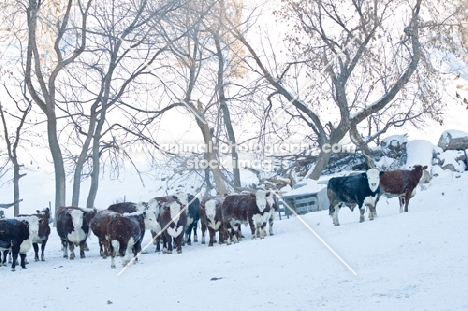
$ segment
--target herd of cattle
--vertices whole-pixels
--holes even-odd
[[[64,258],[75,259],[74,247],[80,247],[80,257],[84,259],[87,248],[87,239],[91,233],[97,236],[100,248],[100,255],[104,258],[111,256],[111,268],[115,268],[115,255],[121,256],[124,267],[130,262],[133,256],[137,261],[142,248],[141,244],[146,230],[150,230],[158,253],[161,249],[162,241],[162,253],[172,253],[174,247],[181,254],[183,245],[191,243],[193,231],[193,241],[198,242],[197,227],[201,222],[202,244],[205,244],[205,232],[209,231],[209,246],[216,242],[216,232],[219,244],[237,242],[242,238],[241,225],[249,225],[253,239],[265,237],[267,224],[269,225],[269,234],[273,236],[273,224],[279,208],[277,198],[272,191],[258,190],[256,192],[222,196],[205,197],[201,200],[187,193],[178,193],[172,196],[158,197],[137,204],[129,202],[116,203],[103,210],[74,207],[60,207],[56,214],[56,228],[61,241]],[[328,181],[327,192],[330,203],[329,210],[334,225],[338,226],[338,212],[341,207],[347,205],[352,211],[357,204],[360,211],[360,222],[364,221],[365,206],[369,207],[369,219],[373,219],[376,215],[375,207],[381,195],[400,197],[400,212],[408,210],[408,203],[427,166],[416,165],[410,170],[380,171],[376,169],[370,169],[361,174],[332,178]],[[39,244],[41,244],[41,260],[44,261],[44,251],[50,232],[50,212],[48,208],[33,214],[7,219],[0,219],[0,266],[5,265],[9,253],[13,272],[19,255],[21,268],[26,268],[26,256],[32,245],[35,253],[35,260],[39,261]]]

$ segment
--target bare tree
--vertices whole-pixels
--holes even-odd
[[[19,172],[23,166],[18,156],[18,152],[23,127],[26,121],[26,118],[31,109],[31,103],[27,103],[26,105],[22,105],[21,103],[15,102],[16,108],[20,113],[20,115],[11,114],[6,111],[0,101],[0,116],[2,121],[6,147],[8,153],[8,157],[13,166],[13,186],[14,216],[19,215],[19,204],[22,200],[20,197],[20,188],[19,184],[20,178],[24,177],[27,174]],[[5,116],[7,113],[13,118],[18,120],[14,134],[9,134],[9,125]],[[14,99],[9,96],[13,101]]]
[[[86,45],[88,12],[92,4],[91,0],[83,4],[69,0],[55,20],[51,20],[52,16],[47,16],[47,11],[43,9],[43,2],[31,0],[25,5],[26,9],[28,30],[28,41],[25,62],[25,82],[31,98],[44,114],[47,120],[47,134],[49,146],[54,165],[55,179],[55,208],[65,205],[66,195],[66,178],[64,160],[58,135],[59,129],[57,118],[57,80],[60,74],[84,52]],[[53,48],[47,50],[43,49],[42,39],[39,35],[39,30],[48,27],[50,33],[54,33]],[[75,22],[81,23],[79,27],[70,27],[72,14]],[[48,25],[57,25],[57,29],[51,30]],[[49,60],[44,56],[50,55]]]
[[[274,89],[274,95],[279,95],[287,101],[285,108],[289,110],[295,110],[297,117],[304,121],[316,137],[320,150],[314,167],[309,177],[317,180],[331,157],[330,150],[322,148],[325,144],[333,145],[339,143],[352,128],[356,127],[371,116],[377,115],[393,104],[399,105],[405,101],[396,101],[400,92],[420,95],[413,95],[421,103],[426,100],[438,102],[437,96],[420,89],[414,75],[423,56],[419,35],[421,0],[414,1],[413,5],[403,5],[399,2],[390,0],[367,2],[345,1],[339,4],[332,1],[311,1],[307,2],[287,1],[276,13],[293,25],[293,31],[288,36],[290,47],[290,55],[296,59],[285,64],[282,71],[275,73],[270,72],[262,59],[243,33],[235,32],[236,37],[245,44],[260,73]],[[396,14],[401,17],[401,23],[396,23],[390,18]],[[330,111],[329,116],[323,113],[324,107]],[[306,97],[296,96],[306,92]],[[298,83],[302,77],[306,83]],[[293,91],[292,85],[296,85],[296,92]]]

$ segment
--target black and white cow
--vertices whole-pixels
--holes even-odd
[[[265,216],[267,216],[267,220],[269,224],[269,235],[274,235],[273,230],[274,220],[276,219],[276,215],[279,209],[278,201],[277,197],[274,194],[267,197],[267,205],[270,207],[270,211],[268,215]],[[265,231],[264,234],[266,234]]]
[[[198,242],[197,229],[200,218],[199,209],[200,204],[200,200],[192,195],[182,191],[180,191],[171,196],[178,200],[182,205],[186,207],[185,212],[187,216],[187,223],[185,228],[184,237],[182,241],[183,244],[188,243],[186,244],[191,245],[191,234],[193,229],[194,238],[194,242]]]
[[[109,250],[111,257],[111,268],[115,268],[115,263],[114,258],[117,252],[122,259],[122,265],[124,266],[130,263],[132,251],[136,261],[138,255],[142,250],[141,245],[146,229],[154,229],[158,226],[154,212],[148,211],[136,211],[138,212],[126,213],[115,213],[108,222],[107,227],[106,239],[108,240]]]
[[[2,251],[4,255],[3,261],[1,262],[0,266],[5,264],[7,253],[11,250],[13,256],[12,263],[12,271],[14,271],[19,253],[21,260],[20,266],[24,269],[26,269],[26,255],[31,247],[32,241],[37,238],[39,230],[39,218],[36,216],[30,216],[28,217],[24,217],[20,219],[0,219],[0,251]]]
[[[358,205],[360,212],[360,223],[365,220],[364,214],[366,209],[361,208],[365,205],[368,206],[370,211],[368,215],[373,215],[375,211],[375,203],[380,191],[379,185],[380,183],[380,177],[383,173],[376,169],[370,169],[365,172],[356,175],[340,177],[335,177],[330,179],[327,186],[327,193],[329,201],[330,201],[329,212],[333,219],[333,224],[339,227],[338,212],[342,205],[346,205],[353,211],[355,206]],[[370,216],[371,221],[374,217]]]
[[[88,209],[76,207],[60,207],[57,214],[57,231],[62,243],[63,249],[63,257],[68,259],[68,246],[70,250],[70,258],[71,260],[75,258],[74,250],[74,246],[80,246],[80,257],[85,258],[86,241],[89,233],[89,222],[91,217],[86,214],[90,213],[94,216],[98,211],[94,209]]]

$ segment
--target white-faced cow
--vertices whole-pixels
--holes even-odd
[[[32,240],[32,244],[35,254],[35,258],[34,256],[35,261],[39,261],[39,248],[38,244],[41,244],[41,261],[45,261],[44,252],[51,230],[49,224],[51,217],[49,208],[46,208],[41,211],[37,210],[36,214],[26,215],[22,214],[17,217],[25,217],[34,216],[38,217],[39,224],[38,235]]]
[[[400,212],[408,212],[408,207],[410,198],[414,195],[415,188],[419,184],[420,180],[423,175],[425,168],[426,170],[428,166],[414,165],[411,170],[395,170],[385,171],[380,179],[380,183],[381,195],[388,197],[399,197],[400,205]]]
[[[329,201],[330,201],[329,212],[333,219],[333,224],[339,227],[338,214],[339,209],[344,205],[348,206],[353,211],[355,206],[358,205],[360,212],[360,222],[364,222],[365,218],[364,216],[365,210],[362,205],[368,206],[370,211],[369,216],[372,221],[373,217],[373,214],[375,210],[375,203],[380,191],[379,185],[380,181],[380,177],[383,173],[376,169],[370,169],[365,172],[356,175],[340,177],[335,177],[330,179],[327,186],[327,193]]]
[[[11,269],[15,272],[15,267],[17,262],[18,254],[20,255],[20,264],[23,269],[26,269],[26,255],[30,248],[31,248],[32,240],[37,238],[39,227],[39,220],[37,216],[30,216],[28,217],[24,217],[17,219],[0,219],[0,250],[5,255],[1,264],[2,265],[6,264],[6,257],[9,251],[11,250],[13,256]]]
[[[264,229],[264,221],[263,217],[264,213],[269,213],[269,206],[267,206],[267,198],[272,194],[264,190],[257,190],[256,194],[248,194],[230,195],[225,197],[222,207],[223,219],[223,223],[227,237],[226,238],[226,243],[230,245],[231,241],[236,242],[241,238],[240,225],[242,224],[250,226],[252,239],[255,239],[256,235],[256,229],[257,227],[261,228],[259,232]]]
[[[121,214],[117,213],[113,215],[108,223],[106,237],[109,243],[109,250],[111,257],[111,268],[115,268],[115,263],[114,258],[117,252],[120,257],[122,257],[122,265],[124,266],[130,263],[132,251],[136,261],[141,250],[141,245],[146,229],[155,229],[157,226],[156,218],[154,212],[148,211],[137,211],[139,212],[125,213]]]
[[[182,248],[181,248],[184,236],[185,229],[187,221],[186,205],[182,204],[179,200],[173,197],[165,197],[165,201],[161,200],[159,201],[160,205],[160,210],[159,221],[161,228],[161,232],[155,234],[157,246],[156,252],[158,251],[159,245],[158,236],[162,234],[163,246],[163,253],[167,254],[171,254],[173,249],[172,241],[173,239],[178,254],[182,253]]]
[[[219,239],[219,244],[224,243],[224,235],[225,235],[223,223],[222,209],[222,205],[224,201],[225,197],[205,197],[200,204],[200,216],[201,222],[202,240],[202,244],[205,244],[205,233],[207,228],[209,232],[210,238],[208,246],[212,246],[215,241],[215,235],[218,231]]]
[[[75,257],[74,250],[74,246],[80,246],[80,257],[85,258],[86,241],[89,233],[89,222],[98,210],[75,207],[59,207],[57,214],[57,231],[62,243],[63,249],[63,257],[68,259],[68,247],[70,250],[70,258],[72,261]]]

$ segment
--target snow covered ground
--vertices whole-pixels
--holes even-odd
[[[31,252],[28,256],[30,262],[26,270],[20,268],[13,272],[7,267],[0,267],[0,274],[3,282],[2,305],[19,310],[132,310],[149,309],[194,310],[468,310],[467,290],[468,286],[468,248],[466,243],[468,210],[465,204],[468,194],[464,191],[468,183],[468,173],[456,173],[440,171],[426,191],[419,191],[410,202],[409,212],[400,214],[397,199],[382,199],[377,207],[379,217],[372,221],[358,223],[359,213],[344,209],[339,214],[341,226],[334,227],[327,211],[303,215],[302,219],[336,251],[357,274],[356,276],[344,265],[296,218],[277,220],[275,224],[275,235],[261,240],[251,240],[246,227],[242,228],[246,239],[237,244],[208,247],[199,243],[184,247],[182,254],[163,255],[154,252],[154,245],[150,245],[137,264],[132,265],[119,276],[120,258],[117,269],[110,269],[110,259],[100,259],[96,236],[91,237],[87,259],[63,260],[57,233],[54,227],[45,252],[46,262],[33,262]],[[144,246],[150,240],[150,234],[146,233]]]

